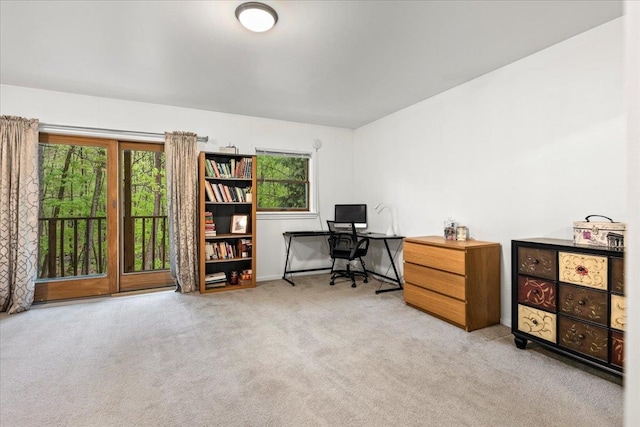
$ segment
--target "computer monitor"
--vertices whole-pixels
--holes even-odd
[[[367,228],[367,204],[336,204],[335,207],[334,217],[335,225],[339,227],[350,227],[353,222],[355,227],[361,229]]]

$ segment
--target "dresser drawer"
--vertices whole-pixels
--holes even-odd
[[[597,256],[586,254],[581,254],[566,252],[558,252],[559,262],[559,281],[577,284],[603,290],[607,290],[607,257]]]
[[[518,305],[518,330],[523,332],[554,343],[556,342],[556,315],[545,311],[536,309],[522,305]]]
[[[450,296],[461,300],[465,300],[465,277],[451,273],[422,266],[407,262],[405,262],[404,269],[404,275],[405,281],[417,286]]]
[[[611,291],[619,293],[624,294],[624,283],[625,279],[624,266],[624,260],[621,258],[610,258],[611,276]]]
[[[409,304],[422,309],[428,312],[449,320],[460,325],[465,325],[466,316],[465,311],[466,306],[465,302],[460,301],[405,282],[404,287],[404,294],[405,302]]]
[[[518,249],[518,273],[533,276],[549,279],[554,281],[556,277],[557,258],[554,250],[520,247]]]
[[[608,361],[608,330],[606,329],[579,321],[563,316],[559,316],[558,332],[559,338],[558,344],[564,347],[595,358],[604,361]]]
[[[611,327],[622,331],[626,330],[626,321],[627,317],[626,312],[626,298],[622,296],[616,295],[611,295]]]
[[[518,276],[518,302],[526,303],[535,307],[555,312],[556,308],[556,285],[554,282],[542,279],[538,279],[525,276]]]
[[[559,284],[559,299],[558,308],[558,312],[590,321],[606,326],[607,324],[608,302],[608,294],[580,286],[565,285]]]
[[[624,336],[622,332],[612,331],[611,338],[611,363],[622,368],[624,365]]]
[[[458,274],[465,275],[465,251],[461,250],[451,249],[406,242],[403,248],[404,256],[404,260],[408,262]]]

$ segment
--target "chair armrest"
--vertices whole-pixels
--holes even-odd
[[[352,248],[350,258],[353,258],[352,259],[356,257],[356,253],[361,250],[368,251],[369,242],[369,238],[365,237],[361,238],[360,238]]]

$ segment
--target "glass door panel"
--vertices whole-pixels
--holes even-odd
[[[122,218],[122,274],[120,278],[120,290],[130,290],[161,287],[174,284],[169,272],[169,257],[166,199],[166,187],[164,153],[164,146],[159,144],[127,143],[121,141],[120,146]]]
[[[116,268],[117,252],[113,251],[116,226],[114,181],[110,184],[109,169],[115,165],[116,141],[40,134],[40,179],[41,183],[40,198],[38,279],[35,296],[36,301],[60,299],[112,293],[116,288]]]

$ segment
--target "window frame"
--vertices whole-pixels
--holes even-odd
[[[282,219],[313,218],[317,217],[317,179],[316,174],[317,170],[316,159],[312,152],[282,149],[260,148],[255,148],[256,159],[260,156],[289,157],[303,158],[307,160],[307,208],[285,208],[275,209],[261,208],[257,207],[257,211],[258,219]],[[259,181],[259,177],[255,178]]]

